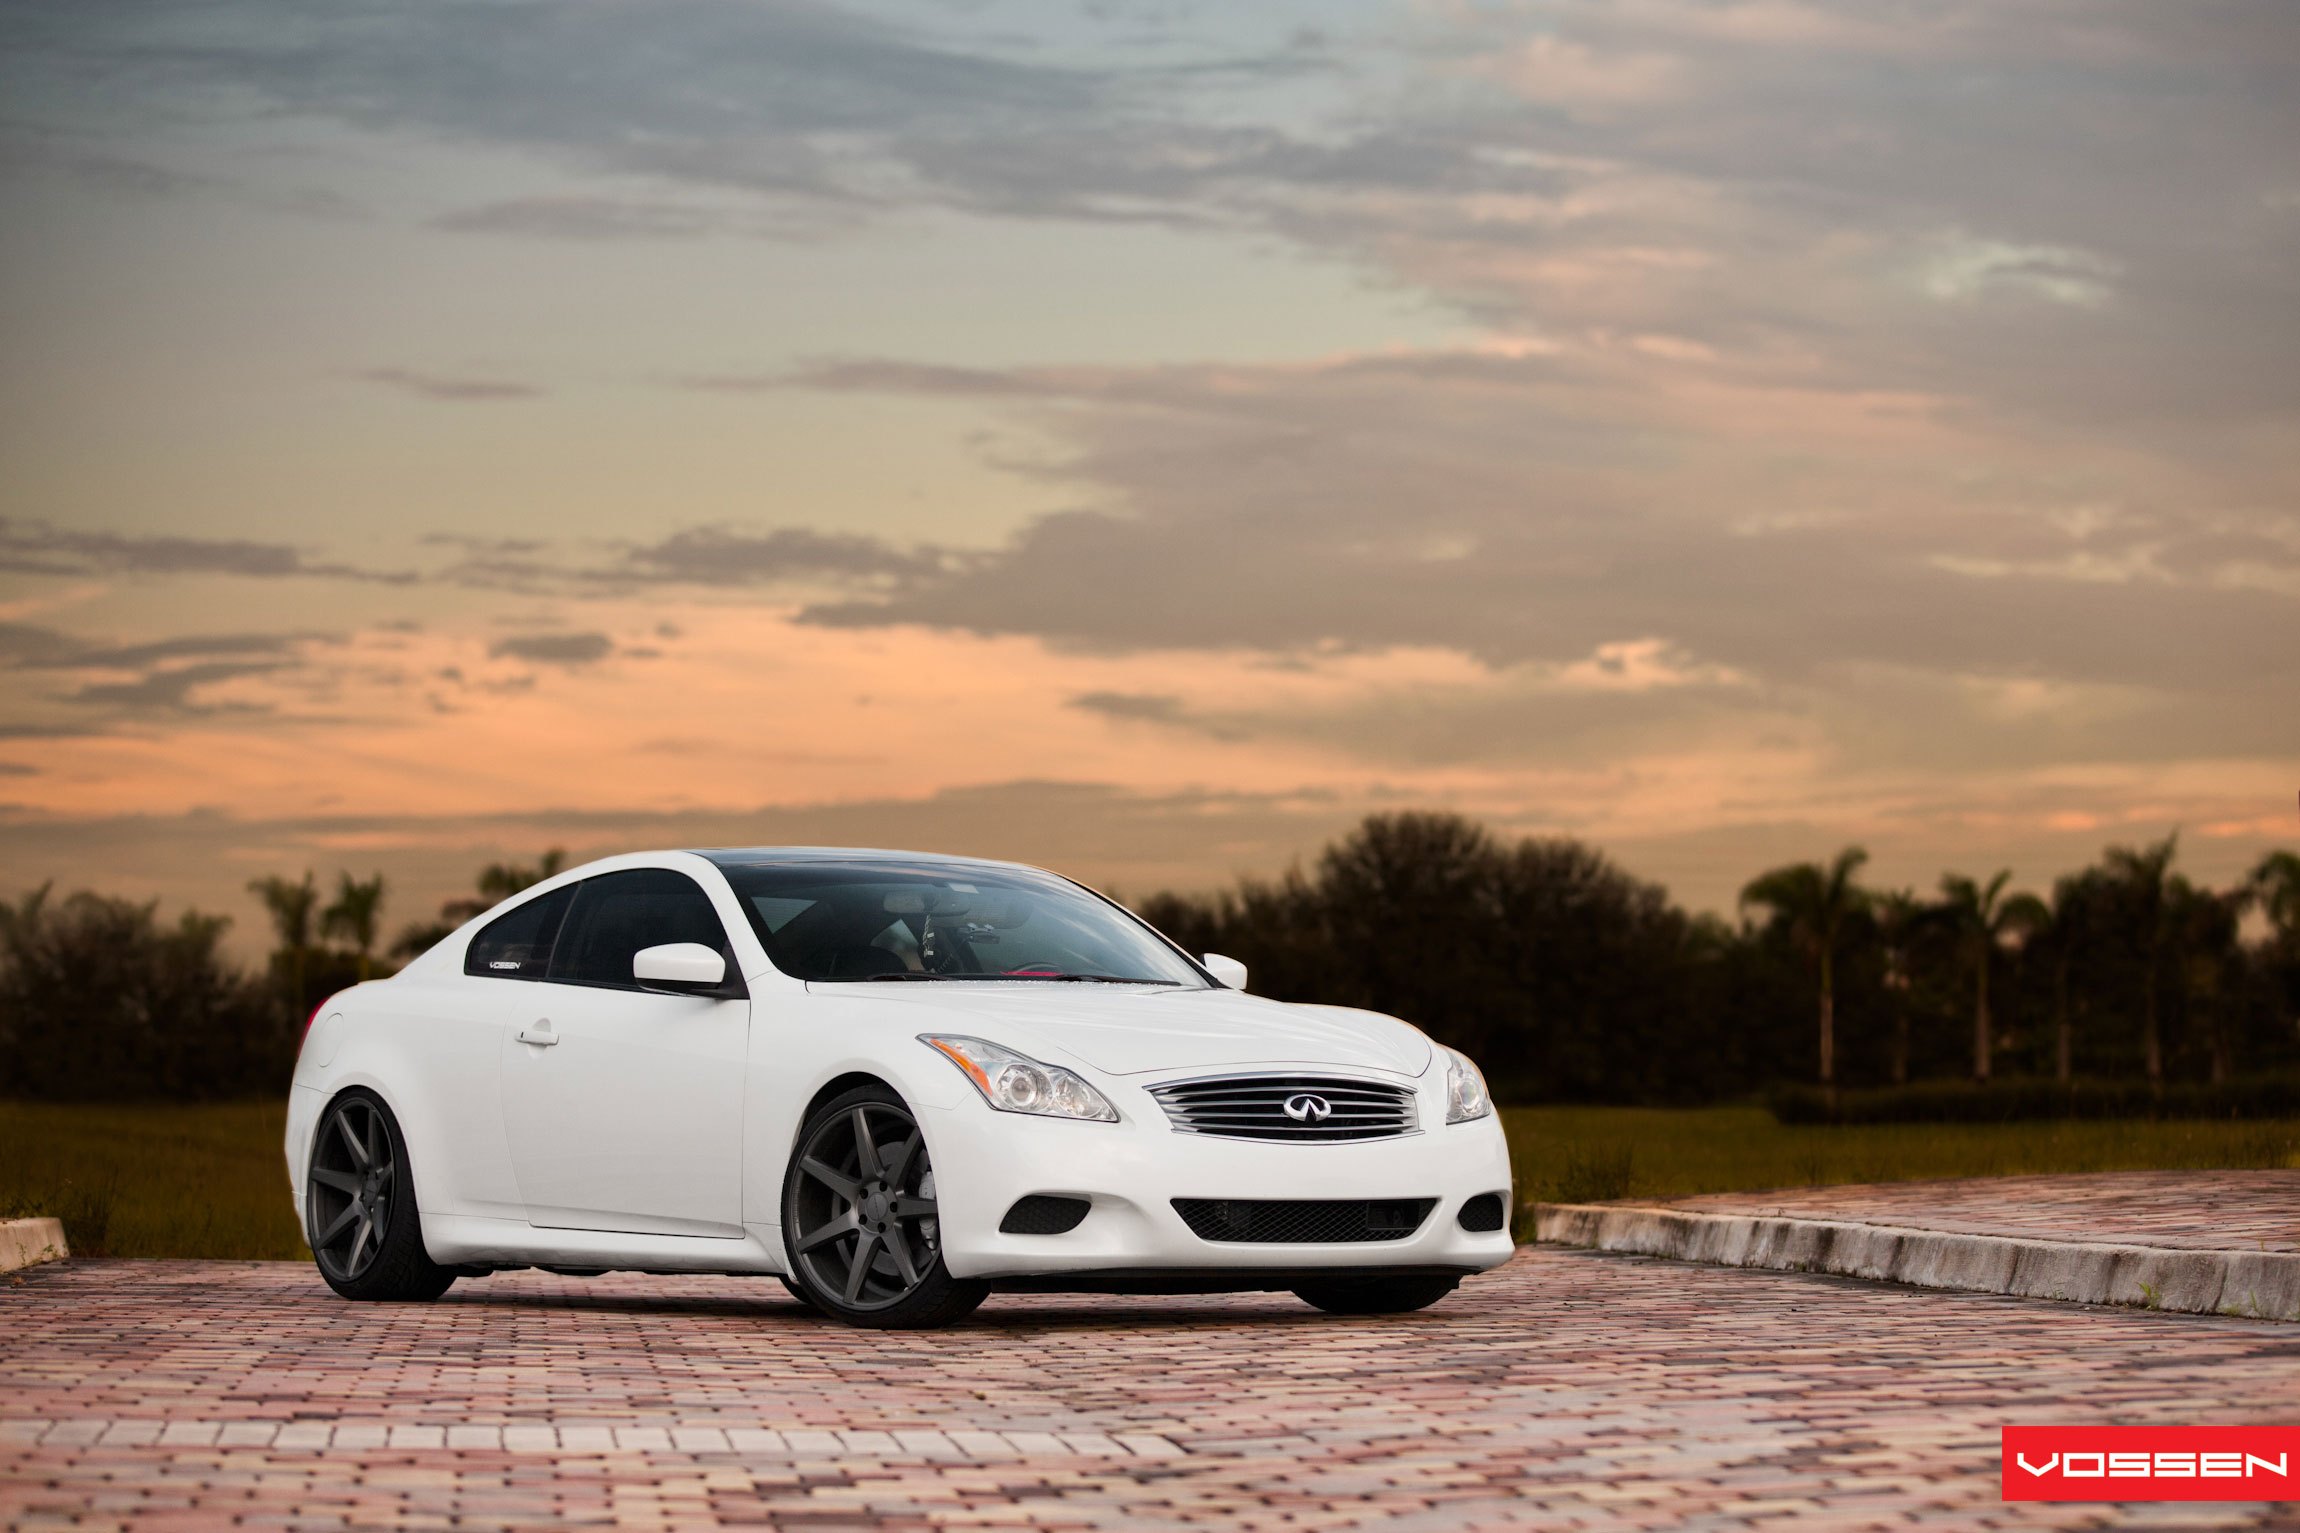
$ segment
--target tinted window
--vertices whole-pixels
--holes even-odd
[[[556,890],[523,904],[492,921],[473,938],[467,950],[466,974],[505,978],[544,979],[548,967],[555,938],[574,891],[572,886]]]
[[[729,859],[719,863],[773,963],[786,974],[812,981],[922,979],[1022,982],[1095,981],[1204,987],[1206,979],[1148,927],[1108,902],[1058,877],[1020,869],[869,863],[742,864]]]
[[[684,874],[664,869],[641,869],[602,875],[583,882],[553,953],[550,979],[637,989],[633,976],[633,956],[643,948],[674,943],[697,943],[717,951],[732,964],[733,957],[719,917],[698,883]]]

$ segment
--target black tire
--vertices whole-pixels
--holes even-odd
[[[883,1086],[865,1086],[843,1093],[809,1114],[786,1173],[782,1204],[789,1281],[807,1302],[824,1314],[853,1326],[918,1330],[949,1324],[974,1310],[988,1294],[988,1284],[954,1279],[942,1261],[931,1163],[917,1121],[898,1094]]]
[[[810,1294],[789,1276],[785,1275],[778,1279],[791,1298],[807,1309],[818,1314],[823,1312]]]
[[[354,1087],[332,1101],[320,1119],[306,1176],[305,1210],[306,1234],[322,1277],[338,1295],[357,1301],[428,1302],[443,1294],[459,1274],[430,1260],[424,1246],[413,1178],[403,1136],[389,1108],[372,1091]]]
[[[1350,1278],[1304,1285],[1293,1290],[1298,1298],[1317,1308],[1334,1314],[1363,1316],[1401,1314],[1425,1309],[1447,1296],[1459,1285],[1458,1276],[1403,1275],[1394,1277]]]

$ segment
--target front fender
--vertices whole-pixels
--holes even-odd
[[[937,1121],[970,1099],[979,1104],[979,1094],[955,1065],[908,1033],[890,1034],[873,1025],[870,1048],[845,1028],[849,1046],[823,1052],[794,1069],[794,1046],[754,1016],[747,1083],[744,1185],[745,1224],[780,1228],[783,1184],[811,1103],[843,1078],[865,1077],[883,1082],[909,1105],[921,1123],[930,1157],[936,1153]]]

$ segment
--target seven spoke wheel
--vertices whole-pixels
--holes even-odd
[[[339,1294],[356,1299],[430,1299],[445,1291],[456,1274],[430,1262],[424,1250],[402,1138],[385,1105],[370,1093],[353,1090],[336,1099],[320,1120],[309,1167],[306,1206],[308,1238],[323,1277]]]
[[[786,1181],[784,1222],[795,1282],[822,1310],[852,1323],[888,1328],[944,1324],[976,1307],[987,1289],[950,1278],[941,1259],[934,1173],[919,1125],[901,1100],[885,1088],[861,1088],[823,1105],[808,1119]]]

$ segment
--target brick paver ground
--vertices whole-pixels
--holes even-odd
[[[1756,1193],[1730,1193],[1670,1200],[1664,1206],[1694,1211],[1838,1220],[1977,1234],[2202,1250],[2300,1252],[2300,1170],[2146,1171],[1815,1187]]]
[[[2300,1526],[2300,1506],[2008,1506],[1997,1501],[1996,1429],[2004,1422],[2260,1422],[2300,1418],[2300,1332],[2289,1326],[1928,1292],[1852,1281],[1533,1248],[1424,1315],[1384,1321],[1332,1319],[1275,1295],[1200,1299],[996,1298],[968,1326],[928,1334],[862,1334],[819,1322],[760,1280],[509,1275],[462,1285],[436,1306],[349,1306],[298,1264],[71,1262],[0,1281],[0,1518],[15,1526],[510,1527],[557,1521],[640,1527],[1384,1528],[1742,1526],[1928,1527]]]

